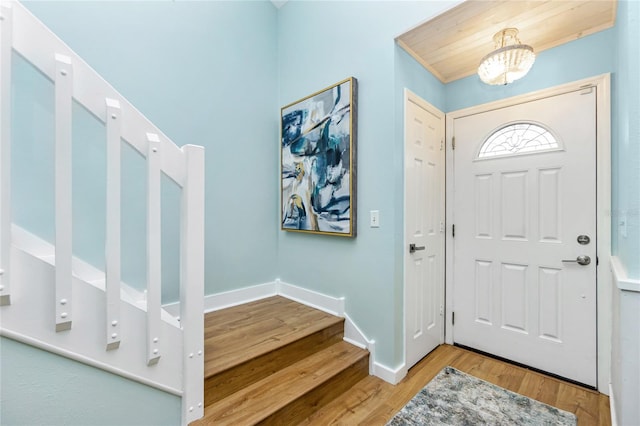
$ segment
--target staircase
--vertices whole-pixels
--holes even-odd
[[[178,146],[140,112],[19,2],[0,0],[0,195],[0,335],[91,365],[182,397],[182,425],[202,417],[204,261],[204,148],[194,145]],[[52,211],[36,211],[40,221],[50,220],[53,230],[22,229],[17,207],[24,207],[24,199],[13,195],[28,193],[12,168],[24,175],[38,167],[30,161],[30,167],[12,159],[12,152],[32,151],[27,144],[31,139],[19,131],[39,126],[35,116],[12,105],[12,99],[30,99],[21,90],[25,69],[34,74],[37,84],[46,86],[48,91],[33,102],[44,115],[51,118],[52,130],[45,141],[37,137],[36,150],[51,140],[52,152],[44,150],[43,163],[52,170],[52,182],[43,184],[43,192],[54,196]],[[104,148],[99,155],[105,171],[91,169],[86,179],[100,186],[104,198],[104,220],[97,226],[105,234],[104,252],[100,251],[101,264],[88,264],[88,250],[74,244],[75,207],[94,204],[89,191],[74,191],[74,165],[87,161],[86,156],[73,155],[73,147],[87,146],[92,142]],[[179,248],[179,257],[175,259],[179,277],[174,285],[179,292],[178,320],[162,307],[163,240]],[[137,261],[145,272],[144,287],[135,289],[123,282],[123,249],[126,232],[139,236],[145,247]],[[162,176],[168,177],[180,192],[179,237],[166,240],[162,230]],[[145,224],[132,232],[121,226],[132,201],[122,196],[123,188],[144,184],[144,196],[138,211],[145,219]],[[74,136],[73,123],[85,114],[99,130],[92,138]],[[122,152],[126,149],[134,150],[144,164],[140,176],[126,172]]]
[[[205,316],[205,417],[190,425],[239,425],[268,424],[287,425],[300,423],[319,409],[338,397],[368,375],[369,352],[343,341],[344,319],[316,310],[279,296],[274,296],[254,302],[210,313]]]

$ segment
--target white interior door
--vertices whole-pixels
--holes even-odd
[[[408,94],[405,103],[405,300],[405,321],[406,363],[407,368],[411,367],[437,346],[443,342],[444,336],[443,306],[444,302],[444,218],[445,214],[444,193],[444,114],[413,94]]]
[[[454,342],[509,359],[592,386],[596,385],[596,109],[595,89],[586,89],[455,119],[453,127],[456,144],[454,155],[454,221],[455,225],[453,302],[455,317],[453,332]],[[519,127],[508,127],[515,123],[530,123]],[[489,142],[493,133],[497,136],[493,142]]]

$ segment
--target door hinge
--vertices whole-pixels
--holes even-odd
[[[455,237],[455,224],[453,224],[452,227],[452,237]]]
[[[593,91],[594,86],[590,84],[587,85],[581,86],[582,91],[581,89],[580,95],[584,95],[591,94]]]
[[[452,325],[455,325],[455,312],[452,312]]]
[[[440,150],[441,152],[444,148],[444,140],[441,140]]]
[[[452,137],[452,149],[455,150],[455,137],[456,136]]]

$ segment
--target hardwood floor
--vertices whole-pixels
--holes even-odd
[[[441,345],[412,368],[405,379],[397,385],[393,386],[375,377],[370,376],[359,382],[342,396],[319,410],[300,424],[307,425],[357,425],[383,425],[399,410],[443,368],[448,365],[479,378],[518,393],[573,413],[577,416],[578,426],[597,425],[610,425],[609,398],[597,392],[551,377],[463,349],[448,345]]]

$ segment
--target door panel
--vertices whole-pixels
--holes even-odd
[[[405,121],[405,236],[407,252],[405,254],[405,322],[406,366],[409,368],[440,344],[444,338],[444,328],[441,310],[444,303],[444,238],[441,225],[444,219],[444,153],[442,146],[444,127],[444,115],[433,108],[427,108],[409,100],[406,102]],[[415,245],[415,251],[409,251],[409,244]]]
[[[547,371],[592,386],[596,385],[596,246],[595,93],[582,90],[455,119],[453,126],[456,143],[454,154],[454,221],[455,225],[453,302],[455,314],[453,337],[455,342]],[[558,148],[479,159],[480,146],[493,132],[515,122],[530,122],[550,130],[558,143]],[[515,133],[503,143],[506,150],[528,143],[522,133]],[[590,265],[581,265],[574,261],[580,254],[592,258]],[[590,244],[580,245],[576,238],[582,234],[591,236]]]

